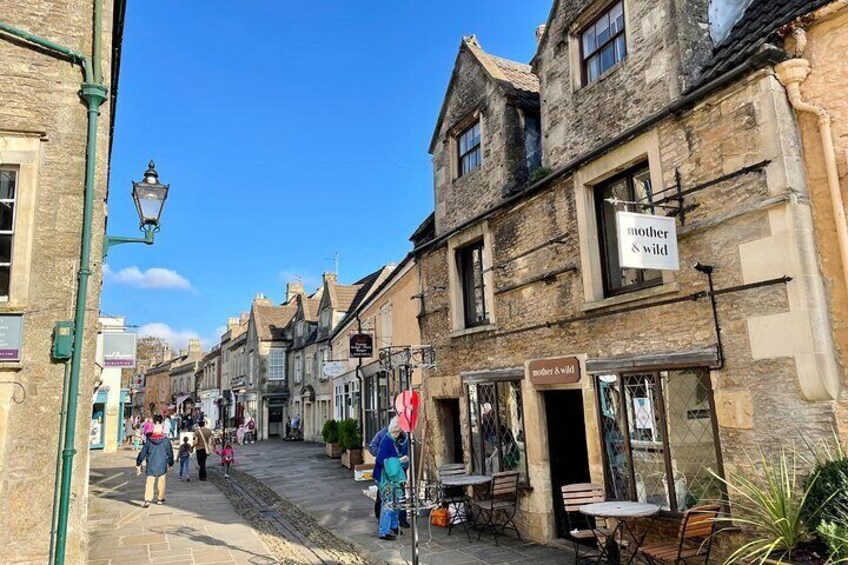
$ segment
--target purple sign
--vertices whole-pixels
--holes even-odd
[[[22,315],[9,315],[7,316],[0,316],[0,361],[20,361],[22,331]]]
[[[103,340],[103,367],[116,368],[132,368],[136,366],[136,333],[114,332],[107,332],[102,334]]]

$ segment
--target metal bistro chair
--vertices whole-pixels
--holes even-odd
[[[594,526],[576,528],[572,523],[572,513],[578,513],[582,505],[605,502],[604,488],[600,485],[592,483],[578,483],[563,486],[561,490],[565,513],[569,531],[569,535],[573,544],[576,557],[578,563],[582,560],[588,560],[594,563],[599,563],[605,558],[605,540],[613,535],[613,529],[603,520],[603,525],[598,525],[599,520],[595,519]],[[585,545],[586,540],[595,540],[597,544],[597,549],[590,548]],[[581,545],[583,549],[581,554]]]
[[[440,506],[448,508],[449,513],[452,505],[455,510],[454,514],[449,518],[448,527],[448,534],[449,536],[454,526],[460,523],[462,516],[461,511],[467,512],[466,503],[467,501],[464,487],[451,487],[443,485],[441,482],[442,478],[453,476],[461,476],[466,474],[466,469],[464,464],[446,464],[437,467],[439,481],[438,496]]]
[[[692,508],[684,512],[677,540],[646,545],[639,550],[639,556],[652,565],[659,564],[689,565],[698,562],[708,563],[718,515],[722,509],[719,505],[705,505]]]
[[[522,539],[519,531],[514,521],[514,517],[517,511],[517,501],[519,474],[517,471],[493,473],[490,485],[490,499],[475,501],[473,506],[479,510],[479,520],[477,524],[479,527],[478,542],[484,530],[491,530],[498,546],[498,536],[503,536],[506,528],[514,529],[520,541]]]

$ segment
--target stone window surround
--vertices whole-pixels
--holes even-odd
[[[31,267],[38,180],[38,170],[40,159],[40,152],[43,135],[39,133],[27,134],[0,131],[0,165],[17,170],[15,225],[12,252],[12,264],[9,295],[8,299],[0,299],[0,306],[4,312],[21,310],[27,306],[29,295],[29,274]]]
[[[494,286],[492,265],[493,261],[492,245],[493,239],[488,222],[482,222],[455,235],[448,240],[448,250],[447,255],[449,279],[449,286],[448,290],[451,322],[451,338],[474,333],[496,330],[496,315],[494,305]],[[484,294],[490,324],[465,328],[462,283],[456,259],[457,250],[480,239],[483,241]]]
[[[604,297],[603,280],[597,222],[593,190],[597,185],[642,161],[648,160],[652,187],[664,187],[658,134],[655,130],[641,136],[582,167],[574,173],[575,200],[577,217],[584,299],[583,310],[605,307],[677,291],[678,289],[673,271],[664,271],[662,285],[611,297]]]
[[[624,16],[624,31],[626,50],[625,57],[599,76],[597,80],[588,84],[583,84],[583,66],[581,40],[582,32],[597,18],[613,5],[618,0],[598,0],[583,12],[569,27],[567,40],[568,44],[569,69],[571,77],[572,92],[590,88],[603,82],[605,78],[612,74],[627,62],[634,48],[631,30],[630,9],[630,0],[623,0]]]
[[[452,183],[460,182],[472,177],[481,171],[484,165],[484,155],[487,135],[485,115],[481,108],[476,108],[464,117],[453,124],[447,131],[448,150],[450,163],[451,179]],[[475,169],[464,175],[460,174],[459,146],[458,137],[477,122],[480,123],[480,165]]]

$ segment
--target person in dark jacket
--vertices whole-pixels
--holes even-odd
[[[165,492],[167,472],[174,464],[174,455],[170,439],[165,436],[161,424],[156,424],[151,435],[145,443],[136,460],[137,475],[141,473],[141,464],[146,462],[146,479],[144,508],[149,507],[153,497],[154,486],[157,491],[157,505],[165,504]]]

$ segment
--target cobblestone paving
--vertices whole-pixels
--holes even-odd
[[[373,562],[360,556],[360,550],[352,544],[341,539],[319,524],[311,515],[304,512],[290,502],[280,497],[265,485],[246,474],[233,470],[228,480],[215,473],[212,479],[240,514],[259,532],[263,540],[281,562],[287,564],[333,564],[368,565]]]

